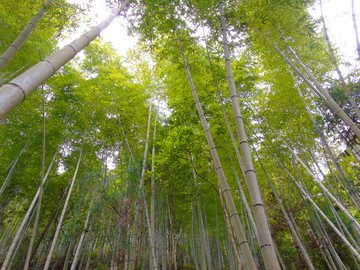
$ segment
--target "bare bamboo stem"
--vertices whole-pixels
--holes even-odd
[[[13,109],[22,102],[40,85],[53,75],[64,65],[73,58],[102,32],[125,8],[129,2],[129,0],[125,0],[119,9],[112,14],[104,21],[82,35],[77,39],[38,63],[0,88],[0,120],[4,117]]]
[[[76,179],[77,173],[79,168],[83,150],[83,145],[82,147],[79,156],[77,164],[75,170],[73,178],[72,178],[68,193],[65,201],[61,215],[58,223],[54,237],[48,254],[44,268],[44,270],[48,269],[50,265],[51,259],[55,249],[62,224],[64,219],[67,208],[68,203],[69,203],[73,187]]]
[[[227,206],[229,211],[231,222],[234,228],[236,236],[240,244],[240,248],[244,257],[245,262],[247,269],[256,269],[255,261],[251,253],[249,245],[246,239],[245,233],[242,225],[231,194],[230,188],[227,182],[223,169],[214,144],[209,127],[207,122],[199,99],[189,70],[180,40],[179,42],[180,50],[186,73],[190,86],[194,99],[199,116],[203,127],[210,150],[211,155],[214,162],[215,167],[215,171],[220,182],[222,191],[224,195]]]
[[[260,248],[264,261],[266,269],[272,270],[281,269],[279,263],[275,250],[265,210],[265,207],[261,196],[256,173],[253,164],[249,145],[247,139],[246,131],[244,125],[240,109],[231,63],[229,47],[229,42],[227,36],[227,31],[224,10],[224,4],[223,0],[220,1],[221,26],[223,41],[224,55],[230,92],[233,111],[240,148],[244,164],[245,179],[248,189],[258,233],[258,239]]]
[[[0,72],[5,68],[12,58],[24,43],[30,35],[44,15],[46,11],[51,5],[53,1],[54,0],[49,0],[44,3],[42,7],[38,12],[35,17],[33,17],[26,27],[23,30],[20,34],[15,40],[0,57]]]

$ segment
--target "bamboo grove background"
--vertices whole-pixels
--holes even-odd
[[[0,269],[167,269],[360,269],[360,198],[359,194],[360,148],[359,70],[360,50],[354,0],[347,1],[351,6],[356,48],[352,63],[345,63],[329,37],[325,19],[316,20],[309,15],[309,8],[320,2],[305,0],[273,0],[235,1],[189,0],[103,1],[112,11],[108,18],[61,48],[59,42],[76,31],[84,20],[92,20],[85,16],[93,1],[80,6],[61,0],[37,0],[0,2],[0,118]],[[112,45],[103,41],[98,35],[119,16],[125,17],[129,33],[140,37],[138,44],[124,56],[117,55]]]

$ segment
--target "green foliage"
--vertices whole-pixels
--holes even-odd
[[[60,212],[82,147],[83,155],[58,245],[57,256],[61,262],[68,246],[74,254],[80,234],[85,233],[84,249],[88,251],[90,268],[105,269],[114,261],[120,267],[125,266],[125,255],[129,252],[135,205],[144,197],[150,209],[151,193],[151,177],[155,178],[155,224],[157,249],[167,248],[168,261],[175,241],[178,268],[193,269],[201,256],[200,215],[208,238],[213,265],[221,256],[226,269],[233,257],[218,196],[218,185],[215,170],[186,75],[179,48],[181,44],[232,193],[249,239],[253,239],[254,253],[260,256],[260,251],[253,234],[238,188],[233,168],[241,174],[219,101],[217,83],[231,127],[235,130],[221,46],[219,6],[217,1],[133,1],[128,19],[130,32],[142,32],[140,44],[125,57],[118,56],[112,46],[98,38],[84,50],[84,54],[65,66],[0,123],[0,177],[4,180],[12,163],[26,143],[28,148],[21,156],[0,204],[0,237],[7,248],[14,232],[6,233],[27,210],[38,187],[41,175],[42,139],[42,100],[45,105],[46,138],[45,163],[47,169],[55,151],[60,151],[45,188],[39,231],[46,233],[35,257],[40,263],[45,255],[56,227],[57,218],[50,222],[54,213]],[[327,77],[333,70],[324,51],[324,42],[316,31],[317,24],[306,11],[313,2],[308,0],[276,1],[259,0],[255,1],[226,1],[226,17],[229,30],[232,66],[240,104],[250,143],[259,152],[254,162],[274,240],[287,268],[305,269],[306,265],[267,181],[259,157],[281,198],[287,211],[294,219],[303,242],[317,269],[326,269],[323,255],[319,255],[319,247],[324,244],[312,232],[317,229],[312,212],[290,178],[289,173],[300,182],[323,211],[335,223],[330,207],[319,187],[286,146],[290,147],[343,203],[358,221],[360,216],[349,198],[348,192],[337,180],[333,166],[328,164],[319,137],[299,95],[296,86],[306,93],[306,87],[290,72],[286,63],[270,44],[275,44],[289,56],[288,46],[292,47],[339,104],[354,120],[358,120],[347,102],[341,85]],[[80,19],[77,7],[62,1],[55,1],[38,27],[0,79],[7,82],[10,74],[25,66],[30,66],[55,50],[59,35],[73,31]],[[329,139],[354,193],[359,182],[359,168],[354,157],[343,151],[334,127],[341,124],[312,96],[305,94],[304,101],[308,104]],[[6,48],[34,14],[24,11],[40,9],[42,2],[33,0],[22,3],[10,0],[0,4],[0,28],[5,29],[0,41],[0,46]],[[149,102],[157,109],[157,131],[155,140],[151,139],[149,145],[155,145],[155,156],[147,159],[144,187],[138,188],[143,161]],[[147,266],[149,245],[143,208],[140,216],[139,261]],[[349,269],[356,265],[343,250],[344,246],[328,225],[324,225],[335,250]],[[349,86],[357,99],[359,87],[358,73],[351,74]],[[357,140],[346,130],[341,135],[347,139],[349,144],[357,146]],[[25,244],[15,257],[14,262],[21,266],[25,248]],[[345,215],[338,211],[347,229],[351,226]],[[89,226],[83,227],[88,212],[90,216]],[[117,5],[119,1],[106,1],[110,6]],[[29,231],[25,236],[24,243],[29,242]],[[150,130],[154,129],[154,111]],[[156,169],[151,171],[152,158]],[[128,147],[135,158],[133,163]],[[199,34],[204,28],[206,35]],[[211,57],[211,66],[207,54]]]

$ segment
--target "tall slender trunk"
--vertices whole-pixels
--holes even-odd
[[[212,269],[211,264],[210,256],[209,251],[208,242],[207,244],[206,238],[204,224],[199,197],[198,195],[197,197],[197,201],[198,219],[199,223],[200,239],[203,262],[201,263],[205,265],[201,266],[205,269]]]
[[[2,259],[3,255],[3,252],[7,245],[9,239],[13,233],[20,222],[20,220],[21,220],[19,215],[15,215],[12,220],[7,221],[3,226],[4,226],[2,231],[1,232],[2,236],[0,240],[0,256]]]
[[[121,120],[120,113],[118,113],[117,116],[118,116],[118,120],[121,130],[122,134],[124,138],[124,141],[128,149],[132,162],[135,163],[135,162],[131,149],[124,131],[123,126]],[[114,102],[115,107],[117,108],[116,104]]]
[[[16,166],[18,162],[20,157],[27,148],[28,147],[28,143],[26,143],[24,147],[22,149],[19,154],[16,158],[12,165],[10,170],[5,179],[1,187],[0,192],[0,198],[1,198],[11,178]]]
[[[18,74],[24,69],[28,67],[28,64],[26,64],[24,65],[15,71],[11,74],[9,75],[5,78],[0,81],[0,85],[1,85],[5,82],[10,80],[15,76]]]
[[[139,217],[142,199],[137,202],[136,203],[135,215],[134,219],[133,234],[132,233],[130,252],[128,270],[133,270],[135,269],[136,261],[135,263],[136,255],[136,245],[138,234],[139,224]],[[141,174],[140,179],[139,188],[142,189],[144,185],[144,179],[146,170],[146,166],[148,150],[149,139],[150,135],[151,117],[151,112],[152,104],[150,101],[147,129],[146,139],[144,153],[144,157],[143,161]],[[140,193],[141,197],[145,195]]]
[[[360,109],[357,105],[347,85],[341,72],[332,47],[327,30],[325,20],[323,13],[322,2],[322,0],[318,0],[320,1],[320,7],[323,25],[324,32],[326,41],[329,49],[331,58],[336,70],[339,77],[339,79],[344,89],[345,93],[345,95],[349,101],[351,105],[355,111],[358,118],[360,119]]]
[[[356,136],[360,139],[360,130],[358,126],[353,121],[336,102],[330,95],[321,85],[316,79],[308,70],[307,68],[292,50],[291,51],[295,59],[300,65],[303,69],[307,76],[309,76],[316,86],[316,88],[306,77],[292,62],[279,48],[268,39],[266,39],[274,48],[284,59],[289,65],[305,82],[316,95],[325,102],[325,103],[334,115],[336,115],[348,126],[349,126]]]
[[[225,219],[227,230],[233,249],[238,265],[238,269],[242,269],[242,264],[239,253],[238,252],[237,247],[235,243],[232,231],[230,222],[226,208],[223,201],[221,188],[219,183],[219,196],[223,212]]]
[[[68,204],[69,203],[72,191],[79,168],[82,155],[83,151],[83,147],[82,145],[80,152],[74,175],[71,181],[69,189],[63,208],[58,224],[56,230],[50,249],[48,254],[44,268],[44,270],[48,270],[57,242],[61,227],[64,219]]]
[[[205,42],[206,44],[207,55],[208,59],[211,69],[214,81],[217,91],[220,103],[223,113],[233,145],[237,158],[240,168],[244,178],[245,180],[245,170],[243,161],[241,157],[237,143],[227,114],[225,109],[224,104],[215,75],[211,59],[208,48],[207,42]],[[255,233],[256,239],[258,239],[258,235],[256,226],[249,206],[247,201],[243,190],[236,170],[232,162],[231,156],[229,154],[229,158],[237,181],[241,196],[241,198],[245,206],[246,211],[249,217],[250,221],[251,224]]]
[[[71,270],[75,270],[79,259],[80,253],[85,236],[89,221],[93,204],[95,197],[93,193],[92,198],[89,208],[86,218],[83,231],[81,234],[80,239],[77,246],[76,250],[71,266]]]
[[[311,198],[309,194],[307,194],[297,182],[298,181],[294,181],[295,185],[300,189],[304,196],[306,196],[306,199],[310,201],[310,202],[315,209],[324,219],[328,224],[334,231],[339,237],[343,242],[349,249],[358,260],[360,260],[360,255],[358,252],[350,243],[346,238],[336,227],[330,220],[317,205]]]
[[[0,57],[0,72],[5,68],[12,58],[20,48],[30,35],[44,15],[46,11],[51,5],[53,1],[54,0],[47,0],[43,5],[41,9],[38,12],[35,17],[33,17],[26,27],[23,30],[20,34],[15,40]]]
[[[351,224],[353,224],[356,229],[357,233],[360,234],[360,225],[357,221],[347,210],[342,203],[338,201],[322,183],[316,176],[299,157],[291,147],[284,142],[289,151],[290,151],[299,163],[305,168],[308,173],[319,186],[321,189],[339,208],[348,218]]]
[[[245,178],[251,201],[258,233],[258,237],[260,248],[265,264],[265,268],[271,270],[281,269],[276,254],[265,210],[264,204],[262,200],[257,180],[257,176],[253,164],[251,154],[244,125],[241,114],[232,68],[229,49],[229,42],[227,36],[226,24],[224,12],[224,5],[222,0],[220,2],[221,26],[223,41],[224,55],[231,98],[235,122],[243,160],[244,164]]]
[[[349,190],[350,196],[351,199],[359,211],[360,211],[360,198],[358,194],[354,191],[354,186],[353,188],[350,182],[349,184],[349,180],[334,155],[322,131],[318,125],[305,100],[301,91],[301,90],[297,84],[296,87],[301,98],[304,104],[308,114],[315,128],[318,133],[326,151],[332,162],[342,181],[341,184]]]
[[[355,34],[356,48],[358,54],[358,58],[360,61],[360,45],[359,36],[356,20],[355,9],[354,4],[354,0],[351,0],[352,12],[353,27],[354,29]]]
[[[39,237],[39,238],[35,246],[32,251],[31,255],[30,260],[31,261],[36,253],[42,241],[45,236],[45,235],[48,231],[48,230],[55,219],[56,215],[57,217],[58,210],[55,210],[53,214],[49,221],[48,222],[45,228]]]
[[[231,192],[224,173],[223,169],[214,144],[209,127],[203,112],[202,107],[195,88],[186,60],[181,43],[179,42],[181,54],[187,76],[190,86],[195,102],[198,113],[203,127],[210,150],[211,155],[215,166],[215,171],[220,182],[222,191],[224,195],[227,206],[228,207],[232,225],[233,225],[240,247],[242,254],[243,254],[246,266],[249,269],[256,269],[256,267],[253,256],[252,256],[248,242],[246,239],[245,233],[238,214],[232,197]]]
[[[129,2],[129,0],[125,0],[119,9],[109,16],[106,20],[94,27],[89,31],[80,36],[80,37],[35,65],[0,88],[0,120],[19,104],[40,85],[53,75],[59,69],[69,61],[99,35],[125,8]]]
[[[155,248],[156,249],[155,227],[155,148],[156,136],[157,116],[157,112],[155,108],[155,118],[154,122],[153,139],[152,153],[151,168],[151,194],[150,215],[150,227],[153,238],[154,249]],[[157,262],[156,253],[155,255],[155,259]]]
[[[357,259],[360,259],[360,255],[356,249],[352,246],[346,238],[336,227],[327,217],[312,199],[310,195],[306,192],[298,182],[292,175],[288,170],[282,163],[278,161],[288,175],[292,180],[296,187],[304,198],[309,201],[314,208],[325,220],[334,231],[353,254]]]
[[[155,254],[155,246],[154,235],[151,228],[151,224],[148,212],[147,202],[146,201],[144,197],[145,214],[146,222],[148,230],[150,247],[150,256],[152,263],[152,267],[151,269],[157,270],[158,268],[157,266],[157,262]]]
[[[326,99],[329,105],[330,105],[330,109],[336,114],[351,128],[358,138],[359,138],[360,130],[358,126],[353,121],[336,102],[331,96],[329,93],[314,76],[309,69],[303,62],[296,53],[290,46],[287,46],[290,52],[293,56],[296,61],[301,67],[304,71],[307,76],[312,80],[316,87],[319,91]],[[347,94],[351,104],[359,115],[360,115],[360,111],[349,90],[348,90],[346,94]],[[344,85],[346,85],[344,81]]]
[[[37,230],[40,214],[42,200],[44,184],[45,168],[45,142],[46,136],[45,131],[45,103],[44,88],[42,87],[43,96],[42,99],[43,114],[42,119],[43,124],[42,129],[43,127],[42,133],[43,131],[42,146],[42,160],[41,175],[39,191],[39,195],[38,202],[36,210],[36,214],[32,233],[28,249],[27,255],[25,261],[24,270],[27,270],[29,266],[33,247],[34,242]]]
[[[37,201],[40,194],[40,188],[39,188],[36,193],[31,204],[30,205],[20,225],[15,234],[11,244],[7,252],[5,259],[1,268],[1,270],[6,270],[9,265],[10,261],[11,258],[17,244],[26,225],[27,224],[32,211]],[[44,178],[44,182],[45,182],[50,172],[55,160],[57,153],[57,151],[56,151],[50,164],[46,174]]]
[[[297,232],[289,217],[277,192],[270,178],[267,173],[259,155],[258,154],[255,149],[255,152],[257,156],[263,170],[270,186],[277,201],[281,211],[288,225],[303,256],[310,270],[315,270],[315,267],[314,267],[306,250],[301,239],[301,237]]]

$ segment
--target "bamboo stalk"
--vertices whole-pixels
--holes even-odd
[[[350,104],[353,108],[355,111],[358,118],[360,119],[360,109],[356,103],[351,92],[350,91],[347,85],[341,72],[337,61],[331,44],[326,26],[324,15],[323,16],[322,0],[318,0],[320,1],[320,8],[323,26],[325,38],[329,49],[331,58],[334,65],[340,81],[343,87],[345,92],[345,96],[346,96]]]
[[[51,5],[53,1],[54,0],[47,0],[43,5],[41,9],[38,12],[35,17],[33,17],[26,27],[23,30],[15,40],[0,57],[0,72],[5,68],[12,58],[24,43],[30,35],[44,15],[46,11]]]
[[[223,40],[224,55],[232,105],[238,138],[244,164],[245,180],[248,188],[257,229],[260,249],[263,257],[266,269],[272,270],[281,269],[276,254],[267,218],[263,201],[261,197],[260,190],[258,185],[257,176],[253,164],[249,145],[247,139],[246,131],[244,125],[241,113],[232,69],[226,25],[224,10],[224,4],[223,0],[220,0],[221,28]]]
[[[76,178],[80,164],[81,159],[83,151],[83,147],[82,145],[80,152],[77,164],[75,170],[74,175],[70,183],[69,191],[68,192],[59,221],[56,230],[50,249],[48,254],[44,268],[44,270],[48,270],[57,242],[60,231],[65,215],[67,208],[68,203],[69,203],[72,191]]]
[[[358,58],[360,61],[360,46],[359,35],[356,20],[355,9],[354,4],[354,0],[351,0],[352,14],[353,26],[355,34],[356,49],[358,54]]]
[[[27,254],[25,261],[24,270],[28,269],[30,263],[33,246],[37,230],[37,228],[40,216],[41,207],[43,192],[44,185],[45,167],[45,153],[46,149],[45,147],[46,135],[46,131],[45,126],[46,128],[45,113],[45,103],[44,88],[42,87],[43,96],[42,99],[42,107],[43,111],[42,120],[43,137],[42,138],[42,158],[41,175],[39,191],[39,196],[36,210],[36,214],[34,223],[33,230],[30,241]]]
[[[138,231],[140,223],[139,222],[139,218],[141,203],[142,199],[136,203],[133,232],[131,239],[131,243],[129,259],[128,270],[134,270],[136,265],[136,243],[138,235]],[[144,180],[146,169],[147,156],[148,152],[149,139],[150,135],[151,117],[151,112],[152,104],[150,101],[148,119],[147,130],[145,146],[143,163],[142,165],[142,169],[140,179],[139,186],[140,190],[144,185]],[[142,198],[144,194],[140,194]]]
[[[40,188],[39,188],[33,199],[33,200],[28,209],[20,225],[15,234],[11,244],[8,250],[4,261],[1,270],[6,270],[8,266],[13,253],[18,242],[21,236],[21,234],[25,227],[28,221],[28,220],[40,194]],[[45,182],[49,174],[56,157],[57,153],[57,151],[56,151],[50,164],[46,174],[44,178],[44,182]]]
[[[1,198],[11,178],[16,166],[18,162],[20,157],[27,148],[28,147],[28,143],[26,143],[24,147],[22,149],[19,154],[16,158],[12,165],[10,170],[5,179],[1,187],[0,192],[0,198]]]
[[[90,217],[93,204],[95,197],[93,193],[92,198],[89,208],[86,218],[84,226],[84,229],[81,234],[80,239],[78,243],[74,257],[71,265],[71,269],[69,270],[75,270],[76,268],[80,253],[81,249],[85,236],[86,232],[84,231],[87,229]]]
[[[130,0],[126,0],[122,3],[121,7],[112,14],[104,21],[82,35],[77,39],[38,63],[0,88],[0,120],[4,117],[12,110],[23,101],[40,85],[53,75],[64,65],[73,58],[102,32],[125,8],[128,4]]]
[[[227,206],[229,210],[230,218],[239,242],[240,248],[244,257],[245,262],[247,269],[256,269],[256,267],[253,256],[252,256],[248,242],[246,239],[244,230],[242,225],[233,200],[224,172],[213,141],[209,127],[203,112],[202,107],[195,88],[187,63],[183,50],[182,46],[179,40],[180,51],[185,68],[185,70],[190,86],[195,102],[198,113],[203,127],[210,150],[211,155],[215,165],[215,171],[220,182]]]

